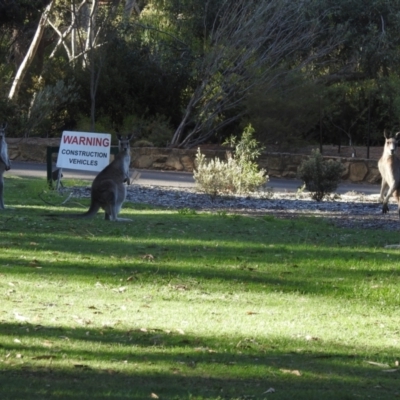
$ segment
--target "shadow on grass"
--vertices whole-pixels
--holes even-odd
[[[46,275],[73,277],[77,279],[112,279],[116,272],[127,277],[133,274],[143,282],[164,281],[176,277],[182,280],[191,278],[215,282],[224,281],[234,285],[246,283],[248,291],[276,291],[353,297],[354,285],[363,282],[370,284],[379,280],[390,280],[393,284],[400,276],[400,271],[392,266],[400,262],[400,254],[392,253],[389,259],[387,250],[371,248],[370,242],[375,239],[369,234],[364,238],[362,232],[342,230],[324,225],[322,230],[320,221],[283,221],[221,216],[208,214],[194,215],[165,214],[160,212],[141,212],[134,215],[134,223],[113,224],[102,220],[64,221],[38,221],[37,216],[15,221],[0,241],[6,252],[0,257],[1,273]]]
[[[124,331],[116,329],[103,330],[80,328],[71,330],[51,327],[2,323],[0,327],[0,335],[4,337],[17,335],[21,343],[3,344],[0,348],[1,359],[0,368],[0,399],[150,399],[152,392],[162,399],[231,399],[268,398],[262,394],[270,388],[275,390],[274,399],[344,399],[359,398],[392,399],[400,395],[398,383],[398,372],[387,372],[388,368],[379,367],[358,356],[356,347],[347,348],[339,343],[328,343],[329,347],[335,349],[333,353],[311,351],[303,341],[279,337],[257,342],[240,337],[216,338],[181,335],[157,331]],[[297,351],[283,353],[281,349],[289,346]],[[43,346],[42,342],[53,343],[51,348]],[[37,343],[33,346],[23,345],[29,341]],[[389,354],[396,349],[386,349]]]
[[[0,258],[0,274],[52,280],[61,278],[94,283],[98,280],[115,285],[133,275],[132,285],[149,283],[161,287],[175,280],[187,284],[188,291],[193,280],[214,288],[221,283],[222,290],[243,290],[263,293],[274,291],[354,298],[354,284],[382,279],[395,284],[399,276],[396,266],[399,260],[399,254],[376,249],[390,236],[378,231],[367,233],[336,229],[316,220],[279,221],[272,219],[256,219],[212,214],[188,215],[155,211],[138,211],[129,206],[122,215],[135,219],[131,224],[111,224],[103,221],[100,216],[93,220],[73,221],[67,219],[45,220],[40,215],[44,208],[29,209],[0,213],[3,232],[0,242],[3,252]],[[373,361],[395,360],[397,348],[385,348],[385,354],[378,354],[378,349],[347,348],[339,343],[316,343],[303,341],[287,336],[256,340],[240,337],[201,337],[193,335],[179,335],[156,330],[150,331],[109,329],[69,328],[0,322],[0,399],[145,399],[158,397],[162,399],[270,399],[352,399],[359,398],[392,399],[399,395],[398,372],[385,372],[377,366],[366,363],[365,354],[372,354]],[[274,387],[275,394],[262,394]],[[320,351],[325,348],[334,349],[329,352]]]
[[[217,285],[230,285],[222,289],[238,293],[242,291],[266,294],[270,292],[293,293],[298,294],[327,296],[345,298],[355,298],[355,291],[360,285],[364,285],[367,293],[362,296],[364,301],[376,302],[382,291],[387,291],[388,286],[394,286],[400,277],[400,271],[393,269],[375,271],[359,268],[355,270],[330,267],[316,268],[312,273],[310,270],[302,271],[301,267],[289,267],[278,264],[271,270],[262,267],[252,270],[251,264],[245,267],[225,268],[216,268],[212,265],[198,267],[194,266],[190,268],[185,265],[177,267],[174,262],[145,262],[140,258],[129,261],[122,261],[117,265],[91,266],[89,261],[84,263],[76,262],[49,263],[41,261],[39,256],[33,261],[27,260],[24,266],[16,265],[8,266],[10,261],[0,257],[0,273],[4,274],[11,273],[14,277],[19,274],[31,276],[35,275],[35,279],[67,279],[82,280],[94,284],[99,281],[111,285],[121,285],[121,281],[126,285],[131,286],[147,284],[165,286],[172,284],[180,284],[185,286],[185,290],[201,289],[202,285],[213,283]],[[392,300],[397,305],[398,294]]]

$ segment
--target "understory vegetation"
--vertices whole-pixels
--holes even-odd
[[[0,398],[5,400],[66,399],[145,399],[206,400],[290,399],[303,400],[372,398],[391,400],[399,396],[399,316],[400,293],[399,250],[383,248],[387,244],[399,243],[397,237],[388,231],[338,228],[319,218],[283,220],[269,216],[249,217],[220,212],[208,213],[166,210],[139,203],[126,203],[120,216],[133,218],[132,223],[110,223],[100,214],[93,219],[79,221],[60,218],[47,219],[44,214],[61,210],[43,202],[43,198],[62,204],[55,192],[47,192],[45,180],[11,177],[6,180],[5,204],[8,208],[0,213],[1,238],[0,277]],[[64,209],[79,211],[88,205],[88,199],[79,199]]]
[[[251,125],[247,125],[240,138],[230,137],[224,144],[230,147],[226,152],[226,160],[221,160],[218,158],[207,159],[205,155],[198,149],[196,157],[196,167],[193,173],[193,176],[199,189],[210,195],[213,198],[220,194],[233,193],[244,194],[252,192],[260,188],[269,180],[264,169],[259,169],[256,161],[263,149],[253,137],[254,131]]]
[[[339,161],[329,160],[325,160],[318,150],[314,150],[311,156],[300,165],[297,174],[298,178],[302,180],[306,189],[312,193],[312,198],[317,201],[322,201],[324,197],[335,191],[338,186],[344,171],[344,166]]]

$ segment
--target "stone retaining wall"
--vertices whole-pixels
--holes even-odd
[[[197,150],[193,149],[189,150],[161,148],[153,148],[131,147],[132,158],[131,167],[141,169],[174,170],[179,171],[192,172],[194,167],[194,162]],[[19,139],[13,139],[7,138],[10,160],[27,161],[46,162],[46,158],[47,146],[59,146],[60,139],[41,139],[37,138]],[[258,161],[260,167],[266,169],[270,177],[277,177],[292,178],[296,177],[297,168],[303,160],[308,158],[308,155],[302,154],[281,153],[275,152],[271,153],[265,152],[260,157]],[[377,161],[372,159],[350,158],[337,157],[329,156],[324,158],[339,161],[344,165],[345,169],[342,179],[347,181],[356,182],[376,183],[380,181],[380,175],[377,166]],[[209,158],[217,157],[221,158],[225,158],[225,151],[221,150],[208,150],[206,149],[201,151]]]

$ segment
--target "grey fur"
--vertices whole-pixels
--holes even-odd
[[[131,219],[117,218],[126,197],[126,187],[124,183],[130,184],[130,178],[129,169],[131,157],[130,156],[130,141],[133,136],[129,135],[125,138],[120,135],[117,135],[119,142],[119,151],[112,162],[99,173],[94,180],[91,187],[91,203],[89,209],[85,213],[77,214],[64,214],[56,216],[71,218],[93,218],[101,208],[105,210],[105,219],[112,221],[129,221]],[[53,213],[47,216],[55,216]]]
[[[388,137],[384,131],[385,143],[383,153],[378,163],[378,166],[382,179],[380,194],[380,202],[382,202],[382,213],[386,213],[389,211],[388,202],[391,196],[394,195],[398,203],[398,212],[400,218],[400,159],[397,155],[396,152],[400,138],[400,132],[396,132],[395,137]]]
[[[0,128],[0,209],[5,209],[4,201],[3,197],[4,185],[4,178],[3,176],[4,172],[10,170],[11,166],[8,154],[8,148],[7,144],[5,140],[5,131],[8,125],[4,124]]]

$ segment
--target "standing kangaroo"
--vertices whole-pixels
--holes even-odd
[[[386,213],[389,211],[388,202],[391,196],[394,195],[398,203],[398,212],[400,218],[400,159],[396,154],[396,152],[400,138],[400,132],[396,132],[395,137],[388,137],[384,131],[385,143],[383,153],[378,163],[378,166],[382,179],[380,195],[380,202],[382,202],[382,213]]]
[[[105,219],[112,221],[129,221],[131,219],[117,218],[126,197],[126,188],[124,183],[130,184],[129,165],[130,167],[130,141],[134,135],[128,135],[125,139],[121,135],[117,135],[119,142],[119,151],[112,162],[99,173],[94,180],[91,187],[91,201],[89,209],[85,213],[77,214],[65,214],[59,216],[74,218],[90,218],[96,215],[100,208],[105,209]],[[53,213],[46,216],[56,216]]]
[[[5,208],[4,204],[3,195],[4,184],[4,180],[3,176],[4,172],[10,170],[11,166],[10,165],[10,161],[8,155],[8,148],[7,144],[5,140],[5,131],[7,126],[8,125],[4,124],[0,127],[0,209],[4,209]]]

